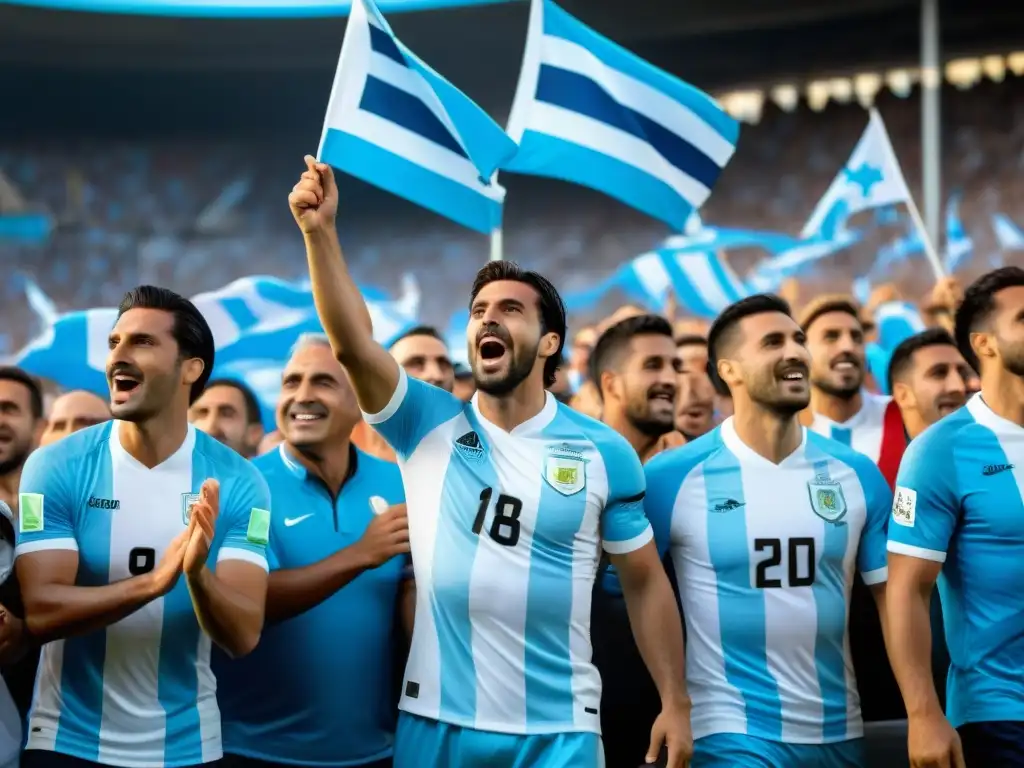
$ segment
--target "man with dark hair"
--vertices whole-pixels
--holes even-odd
[[[952,336],[944,329],[934,328],[912,335],[897,346],[891,356],[887,375],[889,391],[900,409],[908,437],[913,440],[928,427],[957,410],[965,404],[972,383],[977,377],[958,349]]]
[[[450,392],[454,389],[454,369],[445,341],[435,328],[428,326],[418,326],[407,331],[392,343],[389,348],[391,354],[408,375]]]
[[[392,676],[395,652],[406,648],[404,633],[395,631],[398,601],[413,593],[407,577],[408,529],[400,471],[393,463],[378,460],[356,449],[348,438],[361,416],[348,376],[333,355],[328,339],[320,333],[300,337],[284,369],[276,417],[286,441],[278,449],[253,461],[269,484],[276,511],[268,549],[272,565],[266,603],[268,626],[255,652],[241,660],[215,659],[224,744],[230,768],[264,768],[275,765],[389,768],[394,731],[395,684]]]
[[[752,765],[769,768],[863,766],[862,723],[848,649],[847,608],[854,570],[859,570],[883,607],[886,574],[885,525],[892,496],[883,477],[867,457],[801,426],[798,415],[808,404],[810,358],[803,333],[782,298],[759,294],[725,308],[708,333],[712,377],[731,391],[736,413],[708,435],[647,463],[648,494],[645,505],[661,551],[671,553],[687,629],[687,670],[693,704],[694,768],[729,768]]]
[[[628,440],[643,463],[661,449],[663,436],[674,431],[677,380],[681,367],[668,321],[657,315],[640,315],[611,326],[598,338],[590,357],[590,379],[597,385],[603,406],[602,421]]]
[[[931,426],[910,443],[899,473],[889,529],[888,651],[908,710],[910,760],[916,765],[1024,766],[1024,680],[1018,672],[1024,662],[1024,550],[1024,473],[1024,269],[1008,266],[982,276],[970,286],[956,315],[956,339],[961,351],[980,373],[981,391],[962,408]],[[936,580],[941,598],[951,663],[945,716],[932,681],[929,600]]]
[[[213,335],[193,303],[166,289],[142,286],[125,295],[110,335],[106,370],[114,421],[82,430],[31,454],[21,480],[16,565],[30,633],[43,647],[23,766],[49,768],[96,765],[181,767],[217,761],[221,756],[220,721],[210,663],[211,640],[233,656],[245,655],[257,644],[263,626],[270,499],[265,481],[248,461],[187,423],[188,406],[200,396],[214,362]]]
[[[628,443],[606,426],[574,413],[545,390],[554,382],[566,333],[566,311],[558,292],[545,277],[509,262],[492,261],[478,272],[471,292],[467,338],[477,393],[468,405],[441,389],[411,378],[373,338],[365,303],[346,269],[335,227],[338,193],[331,168],[307,156],[307,168],[288,197],[294,218],[304,235],[314,298],[335,355],[348,371],[364,416],[394,447],[406,486],[412,557],[418,589],[414,632],[401,701],[394,757],[395,768],[437,768],[466,765],[592,768],[600,762],[600,677],[592,664],[589,636],[590,596],[601,546],[610,553],[637,619],[635,631],[664,704],[651,733],[655,754],[667,743],[671,768],[681,767],[689,748],[689,710],[683,682],[681,628],[672,592],[655,550],[641,503],[644,489],[641,464]]]
[[[37,381],[22,369],[4,365],[0,370],[0,497],[17,515],[18,509],[18,488],[25,461],[38,444],[46,425],[44,417],[42,391]]]
[[[676,402],[676,423],[678,431],[688,440],[693,440],[711,430],[715,423],[715,392],[708,373],[707,337],[694,334],[684,334],[676,338],[675,343],[682,366]]]
[[[867,392],[864,388],[866,369],[865,339],[858,306],[850,298],[840,295],[825,295],[808,305],[800,316],[800,324],[807,336],[807,346],[812,356],[811,371],[812,394],[810,408],[813,419],[809,425],[812,430],[850,446],[876,463],[890,482],[894,480],[905,443],[899,412],[891,398]]]
[[[234,450],[244,457],[251,458],[255,455],[263,434],[262,414],[259,402],[252,390],[242,382],[235,379],[215,379],[207,384],[203,393],[191,406],[189,412],[189,421],[198,428]]]

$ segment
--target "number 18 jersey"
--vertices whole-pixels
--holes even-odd
[[[378,414],[364,416],[395,449],[405,485],[417,595],[414,633],[399,708],[416,715],[464,727],[515,734],[600,731],[600,677],[591,662],[590,624],[591,596],[601,545],[610,553],[627,553],[648,544],[653,535],[643,511],[644,478],[639,459],[626,441],[609,428],[558,403],[549,393],[541,413],[507,433],[482,417],[475,400],[465,404],[447,392],[407,377],[403,370],[391,402]]]
[[[670,550],[679,585],[687,632],[687,680],[693,703],[692,727],[695,739],[717,733],[737,733],[785,743],[821,744],[861,737],[860,708],[847,636],[848,605],[856,566],[869,586],[886,581],[886,525],[892,492],[869,458],[806,429],[801,447],[776,465],[743,444],[730,418],[714,431],[692,443],[659,456],[647,464],[647,510],[660,551]]]

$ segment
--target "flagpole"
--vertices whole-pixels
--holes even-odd
[[[940,280],[946,277],[945,270],[927,230],[925,223],[915,202],[912,195],[908,195],[906,202],[908,211],[921,239],[926,254],[937,280]]]
[[[503,261],[503,232],[501,226],[492,231],[490,238],[490,261]]]

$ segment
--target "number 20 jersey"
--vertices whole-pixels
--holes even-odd
[[[692,725],[695,738],[726,732],[788,743],[819,744],[858,738],[863,729],[847,634],[848,605],[856,567],[869,586],[886,582],[886,524],[892,495],[881,473],[867,457],[805,428],[802,446],[776,466],[740,441],[731,418],[714,431],[681,448],[660,455],[646,465],[647,491],[645,507],[661,552],[670,551],[679,585],[687,632],[687,680],[693,703]]]
[[[648,544],[653,535],[643,510],[644,478],[638,456],[615,431],[558,403],[549,393],[543,411],[508,433],[484,419],[474,401],[465,404],[447,392],[406,376],[403,370],[391,402],[377,415],[363,414],[396,451],[405,486],[417,596],[414,633],[399,708],[416,715],[463,727],[514,734],[600,732],[600,677],[591,662],[590,621],[592,590],[601,546],[610,553],[627,553]]]

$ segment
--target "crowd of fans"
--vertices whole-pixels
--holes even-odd
[[[149,282],[172,286],[186,295],[217,288],[238,277],[259,273],[294,279],[302,274],[301,250],[281,196],[308,146],[263,146],[259,141],[114,143],[65,141],[37,143],[29,140],[0,144],[0,172],[28,207],[53,216],[54,232],[41,244],[0,240],[0,254],[9,274],[30,274],[62,310],[115,305],[124,285]],[[788,114],[768,102],[760,124],[743,126],[739,150],[702,213],[705,223],[797,234],[816,202],[850,152],[866,121],[859,104],[832,104],[819,114],[803,106]],[[527,266],[543,267],[565,294],[591,287],[627,259],[646,250],[670,233],[662,225],[596,193],[550,181],[508,176],[504,248],[506,257]],[[350,179],[344,181],[340,216],[343,244],[361,282],[397,292],[402,272],[413,271],[423,290],[422,319],[445,326],[476,266],[488,257],[488,240]],[[975,243],[975,259],[965,267],[967,278],[984,269],[996,246],[989,219],[996,212],[1016,217],[1024,206],[1019,170],[1024,160],[1024,105],[1018,98],[1022,83],[1013,78],[1000,84],[986,82],[966,91],[948,90],[944,99],[943,179],[947,191],[962,190],[961,219]],[[904,100],[883,91],[878,102],[910,187],[920,193],[919,102],[916,94]],[[824,288],[843,288],[870,268],[878,248],[903,233],[903,225],[873,230],[865,242],[839,254],[801,279],[809,294]],[[38,331],[17,279],[4,285],[4,342],[12,352]],[[892,274],[915,296],[928,289],[919,260]],[[211,223],[200,221],[201,214],[230,188],[238,196]],[[762,253],[739,251],[729,257],[741,275]]]

